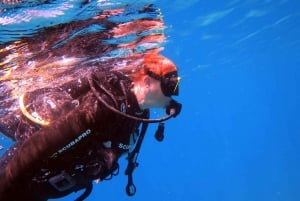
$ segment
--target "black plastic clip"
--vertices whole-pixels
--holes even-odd
[[[75,182],[70,175],[64,172],[63,172],[59,174],[50,178],[49,181],[50,184],[57,190],[61,192],[69,189],[75,186]]]

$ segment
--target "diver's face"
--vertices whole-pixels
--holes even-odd
[[[161,88],[161,82],[148,76],[146,76],[144,80],[146,91],[144,99],[144,105],[150,108],[150,107],[165,108],[169,103],[171,99],[171,98],[164,95]]]

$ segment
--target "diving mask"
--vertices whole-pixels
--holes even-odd
[[[149,70],[146,70],[146,74],[155,79],[160,81],[162,91],[165,96],[170,97],[174,95],[176,95],[176,97],[179,93],[179,86],[180,77],[178,77],[178,75],[177,71],[173,71],[161,76]]]

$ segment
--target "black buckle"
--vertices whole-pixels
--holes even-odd
[[[62,173],[52,177],[49,179],[49,183],[57,190],[61,192],[69,189],[75,186],[75,182],[70,175],[64,172],[62,172]]]

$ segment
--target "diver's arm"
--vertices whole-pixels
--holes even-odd
[[[99,105],[91,96],[85,104],[80,106],[65,116],[54,122],[49,126],[44,127],[22,143],[16,151],[4,169],[0,171],[0,193],[1,197],[5,195],[5,193],[12,193],[13,187],[21,181],[25,181],[32,178],[33,174],[38,170],[43,159],[47,158],[78,136],[90,129],[95,122],[95,118],[99,118]]]

